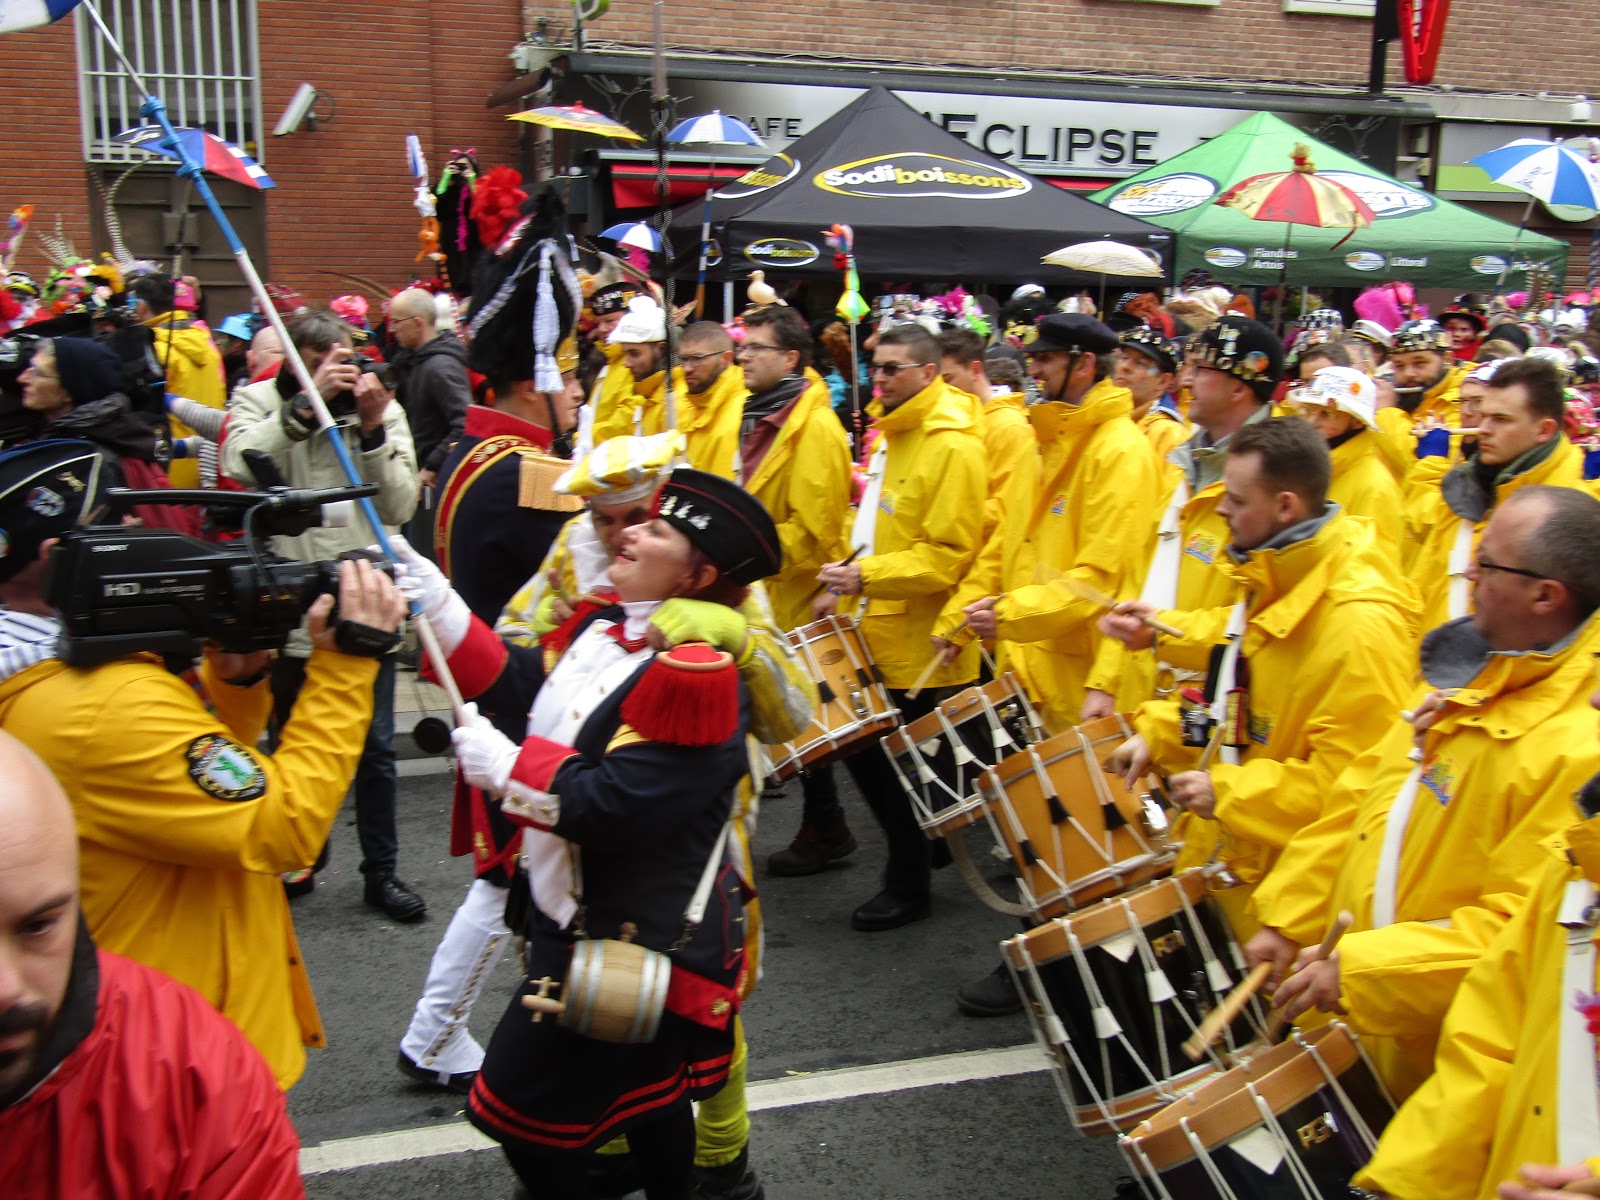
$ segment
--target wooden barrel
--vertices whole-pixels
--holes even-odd
[[[607,939],[576,942],[563,994],[564,1008],[559,1019],[562,1025],[576,1033],[602,1041],[627,1044],[651,1043],[658,1032],[671,978],[671,962],[665,955],[631,942]]]

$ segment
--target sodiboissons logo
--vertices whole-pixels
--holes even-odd
[[[780,153],[758,167],[753,168],[713,194],[713,199],[735,199],[749,196],[771,189],[792,179],[801,169],[801,163],[787,154]]]
[[[815,186],[837,194],[873,198],[946,197],[962,199],[1012,198],[1029,192],[1034,184],[1028,178],[980,163],[921,152],[882,154],[824,170],[813,177]]]
[[[744,250],[745,257],[762,265],[778,267],[796,267],[806,265],[816,260],[820,254],[819,248],[813,243],[800,239],[774,237],[761,239],[753,243]]]

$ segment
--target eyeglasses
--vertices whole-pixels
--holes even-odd
[[[751,354],[763,351],[770,351],[781,352],[781,348],[775,345],[769,344],[752,343],[746,342],[741,345],[738,353],[745,354]]]
[[[882,375],[886,378],[893,379],[903,370],[932,366],[935,364],[928,362],[920,362],[918,363],[871,363],[869,369],[872,375]]]
[[[1515,575],[1537,580],[1547,580],[1551,577],[1535,571],[1498,564],[1488,560],[1480,553],[1475,560],[1475,566],[1479,572],[1492,571]]]
[[[679,354],[680,363],[697,365],[707,360],[720,357],[723,351],[719,351],[700,354]]]

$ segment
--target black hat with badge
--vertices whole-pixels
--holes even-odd
[[[777,573],[782,568],[782,555],[776,525],[760,501],[735,483],[710,473],[680,466],[671,473],[658,495],[654,514],[685,535],[691,543],[707,555],[723,577],[744,586]]]
[[[8,581],[37,559],[41,544],[91,520],[103,503],[102,491],[109,485],[101,452],[90,442],[73,439],[56,439],[36,442],[0,453],[0,582]]]
[[[1151,359],[1162,372],[1176,372],[1178,360],[1178,344],[1150,326],[1142,324],[1121,334],[1121,345],[1124,349],[1137,352]]]
[[[1226,316],[1190,339],[1185,359],[1190,365],[1221,371],[1248,384],[1265,400],[1283,377],[1284,348],[1281,341],[1270,327],[1259,321],[1238,316]]]
[[[1037,334],[1035,339],[1024,348],[1029,355],[1054,352],[1065,352],[1071,354],[1108,354],[1118,349],[1121,344],[1115,332],[1096,318],[1080,313],[1050,313],[1039,318],[1036,324]]]
[[[587,304],[591,312],[597,317],[626,311],[631,300],[637,296],[645,294],[643,289],[637,284],[622,280],[599,288],[589,296]]]

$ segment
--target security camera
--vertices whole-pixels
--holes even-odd
[[[1592,107],[1586,96],[1577,94],[1570,106],[1569,113],[1571,121],[1575,123],[1586,123],[1590,121],[1592,116]]]
[[[322,95],[312,84],[302,82],[295,92],[273,130],[273,136],[283,136],[295,133],[304,124],[311,132],[316,129],[317,115],[315,108]]]

